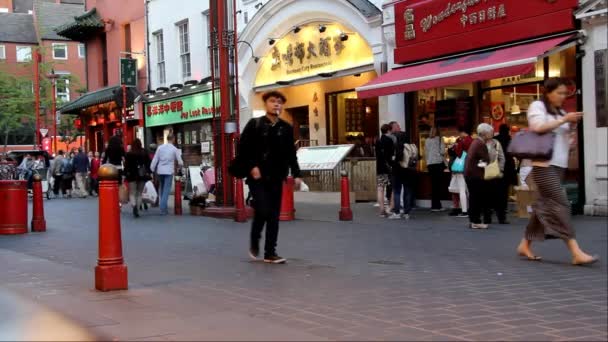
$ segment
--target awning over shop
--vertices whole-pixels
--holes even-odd
[[[106,103],[118,100],[119,103],[122,100],[118,98],[122,94],[121,90],[121,86],[113,86],[100,89],[96,91],[90,92],[83,95],[77,99],[59,108],[59,111],[63,114],[78,114],[79,110],[103,103]],[[128,106],[132,105],[135,98],[140,95],[136,88],[128,87],[127,90],[127,102]]]
[[[102,32],[104,28],[103,22],[96,10],[96,8],[94,8],[79,16],[75,16],[73,21],[67,23],[55,29],[56,33],[59,35],[75,41],[84,41],[92,35]]]
[[[547,52],[570,38],[571,36],[561,37],[485,52],[460,56],[455,58],[396,69],[382,75],[371,82],[356,89],[359,98],[364,98],[382,96],[419,90],[504,77],[516,75],[526,74],[534,70],[536,62]]]

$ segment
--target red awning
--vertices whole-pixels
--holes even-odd
[[[571,37],[570,35],[486,52],[466,55],[455,58],[397,69],[385,73],[369,83],[356,89],[359,98],[364,98],[382,96],[419,90],[492,79],[529,73],[533,71],[536,63],[545,53]]]

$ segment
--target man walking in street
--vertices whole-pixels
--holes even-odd
[[[63,160],[65,159],[63,150],[59,150],[57,156],[54,158],[51,169],[51,173],[53,177],[53,192],[56,198],[57,198],[61,189],[62,194],[65,198],[66,193],[63,186]]]
[[[378,204],[380,211],[379,216],[385,217],[390,214],[386,207],[385,199],[386,189],[391,187],[392,167],[392,160],[395,148],[392,138],[389,136],[391,132],[391,126],[387,124],[382,124],[381,131],[382,135],[376,143],[376,157]],[[389,202],[391,198],[390,195],[388,198]]]
[[[83,148],[79,146],[78,152],[74,158],[73,163],[76,174],[76,186],[80,197],[85,198],[87,197],[86,183],[89,169],[90,169],[90,165],[88,157],[84,152]]]
[[[417,149],[414,157],[411,155],[406,155],[405,147],[410,145],[408,140],[407,134],[401,130],[399,123],[395,122],[391,122],[392,130],[392,134],[395,138],[396,142],[395,147],[395,155],[393,163],[393,199],[394,203],[393,214],[388,218],[393,220],[403,218],[407,220],[410,218],[410,213],[413,207],[414,186],[414,182],[416,174],[415,166],[413,158],[417,158]]]
[[[158,147],[151,164],[151,171],[157,174],[159,180],[160,200],[160,211],[163,216],[168,214],[168,200],[172,185],[173,177],[175,169],[175,162],[177,162],[180,168],[184,165],[181,155],[181,151],[173,145],[174,139],[174,135],[170,134],[166,137],[167,141],[168,142]]]
[[[279,118],[286,100],[285,96],[277,91],[272,91],[263,95],[266,113],[263,117],[251,119],[243,130],[239,144],[238,158],[241,159],[248,174],[247,181],[252,196],[255,213],[250,235],[250,255],[255,261],[259,254],[259,243],[264,226],[266,225],[264,262],[275,264],[285,263],[286,259],[278,255],[276,250],[279,228],[279,220],[282,195],[282,185],[290,171],[296,182],[296,190],[301,186],[300,169],[298,164],[292,126]]]

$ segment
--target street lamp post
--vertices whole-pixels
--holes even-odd
[[[34,102],[36,122],[35,141],[35,149],[40,148],[41,144],[40,137],[40,84],[39,65],[41,61],[41,56],[37,49],[35,49],[33,56],[34,80]]]
[[[47,75],[47,78],[50,79],[52,87],[52,106],[51,108],[53,120],[53,153],[57,154],[57,127],[56,104],[56,81],[60,76],[56,74],[53,68],[50,74]]]

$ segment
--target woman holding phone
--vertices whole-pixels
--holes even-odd
[[[567,80],[559,78],[550,78],[545,82],[543,96],[540,101],[533,102],[528,109],[527,116],[530,130],[540,134],[554,132],[555,136],[552,159],[548,161],[533,161],[533,169],[530,175],[538,191],[539,197],[533,207],[533,212],[524,235],[517,249],[519,255],[525,257],[529,260],[537,261],[542,260],[531,251],[532,241],[543,241],[547,239],[563,239],[572,255],[572,264],[577,265],[587,265],[597,262],[598,258],[585,253],[579,246],[575,238],[575,232],[572,225],[570,205],[561,183],[568,165],[571,131],[575,129],[577,123],[583,118],[583,113],[579,112],[566,113],[562,108],[564,102],[568,96]]]

